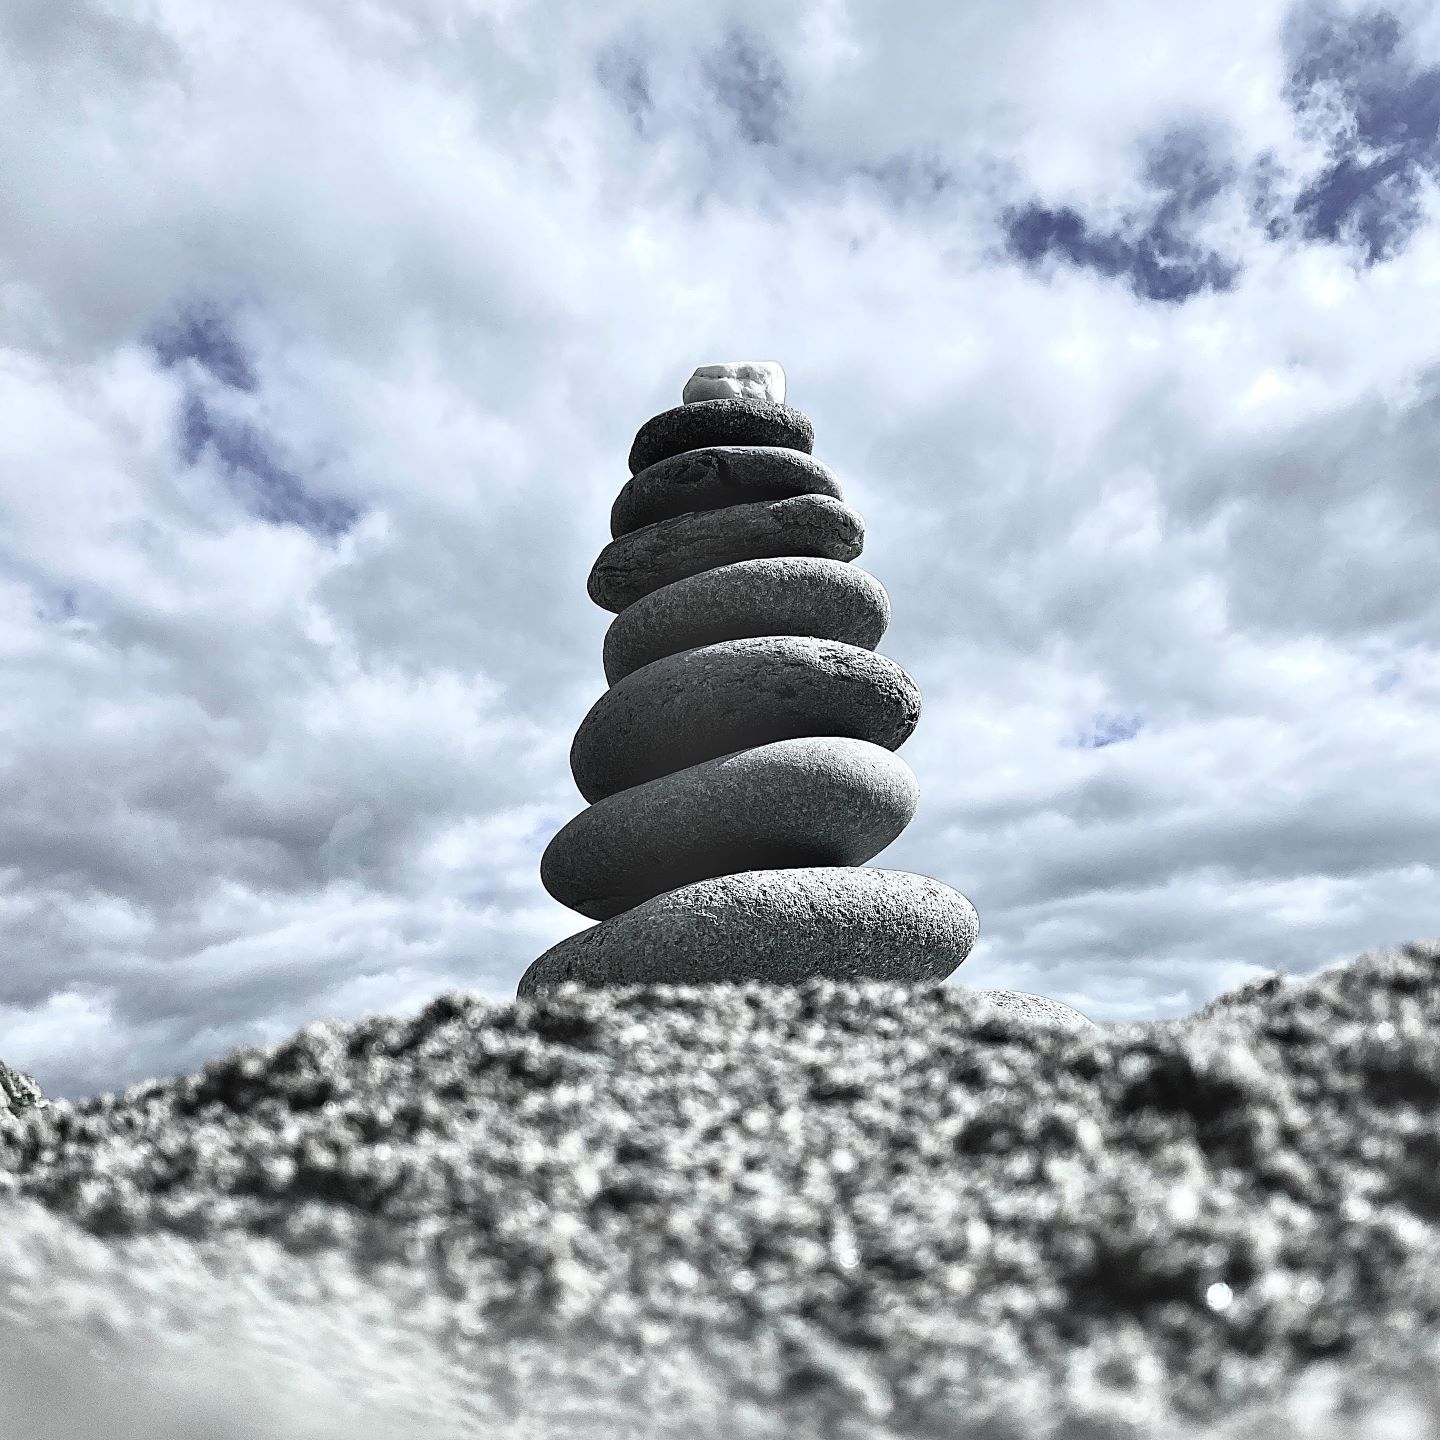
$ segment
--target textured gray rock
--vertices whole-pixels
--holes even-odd
[[[702,880],[655,897],[621,915],[564,939],[531,963],[518,983],[518,999],[543,994],[570,980],[588,986],[663,983],[679,984],[764,982],[791,985],[816,977],[845,981],[870,979],[911,984],[940,982],[964,961],[978,936],[979,916],[968,898],[931,877],[894,870],[820,867],[753,870]]]
[[[573,777],[585,800],[592,802],[683,768],[742,749],[805,736],[848,736],[894,751],[912,734],[921,714],[921,694],[913,679],[894,661],[875,652],[828,639],[774,635],[724,641],[657,660],[611,687],[596,701],[579,726],[569,755]]]
[[[1060,1025],[1075,1030],[1097,1028],[1095,1022],[1076,1009],[1052,998],[1025,992],[997,989],[987,989],[972,992],[977,996],[1023,1020]]]
[[[608,544],[594,563],[587,584],[588,596],[600,607],[617,613],[643,596],[693,574],[746,559],[806,555],[845,561],[854,559],[863,551],[864,529],[862,518],[845,504],[825,495],[803,495],[780,500],[738,505],[719,510],[680,515],[630,533]]]
[[[554,836],[541,858],[541,879],[546,891],[561,903],[592,919],[609,919],[662,892],[705,878],[746,870],[812,866],[857,866],[874,857],[897,837],[913,817],[919,787],[909,766],[892,752],[869,742],[850,738],[812,737],[784,740],[703,762],[603,799],[577,815]]]
[[[810,420],[801,412],[786,405],[760,399],[734,398],[690,403],[662,412],[641,426],[632,445],[628,461],[632,475],[668,457],[689,450],[719,445],[758,445],[782,447],[808,453],[813,450],[814,432]]]
[[[843,501],[843,488],[831,469],[812,456],[793,450],[755,446],[715,446],[681,453],[650,466],[633,476],[621,489],[611,510],[611,536],[616,539],[637,529],[680,514],[803,494],[824,494]]]
[[[1333,965],[1333,940],[1307,956],[1297,933],[1295,984],[1181,1022],[1111,1023],[1079,1035],[1048,1025],[996,1026],[961,985],[848,982],[577,986],[505,1005],[487,987],[448,991],[402,1013],[324,1019],[113,1093],[73,1094],[22,1124],[0,1118],[0,1430],[7,1440],[932,1440],[1430,1440],[1440,1435],[1440,1173],[1430,1119],[1440,1083],[1440,940]],[[668,981],[670,947],[656,947],[651,964]],[[650,945],[641,930],[616,958]]]
[[[47,1109],[51,1102],[44,1098],[39,1086],[29,1074],[13,1069],[0,1060],[0,1114],[8,1111],[19,1112],[29,1109]]]
[[[806,635],[873,650],[888,628],[891,610],[887,592],[876,578],[852,564],[816,557],[781,557],[737,562],[697,573],[652,592],[626,607],[609,626],[602,645],[606,680],[612,686],[646,664],[681,651],[725,640],[764,635]]]

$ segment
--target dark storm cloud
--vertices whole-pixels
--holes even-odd
[[[1299,195],[1293,210],[1304,237],[1355,244],[1369,264],[1392,257],[1421,224],[1420,189],[1426,178],[1440,174],[1440,66],[1420,67],[1403,50],[1404,31],[1395,16],[1380,8],[1344,16],[1329,5],[1304,5],[1291,12],[1282,37],[1287,61],[1286,99],[1309,126],[1331,131],[1329,164]]]

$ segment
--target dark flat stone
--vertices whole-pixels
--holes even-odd
[[[782,740],[811,736],[847,736],[895,750],[912,735],[921,713],[921,693],[912,678],[891,658],[838,641],[792,636],[763,636],[719,642],[658,660],[628,677],[599,697],[579,726],[570,752],[571,772],[584,798],[591,802],[718,756]]]
[[[816,977],[845,981],[870,980],[926,985],[940,982],[964,961],[978,937],[979,916],[967,897],[928,876],[870,868],[803,867],[753,870],[699,881],[658,896],[557,943],[527,967],[517,986],[517,999],[542,994],[570,981],[586,986],[763,982],[794,985]]]
[[[641,426],[634,439],[628,461],[631,475],[683,451],[719,445],[772,446],[810,453],[814,445],[814,427],[807,416],[795,408],[768,400],[728,398],[686,404],[657,414]]]
[[[914,816],[919,786],[909,766],[892,752],[863,740],[826,737],[789,739],[703,762],[602,799],[575,817],[554,836],[541,857],[541,884],[555,900],[593,919],[608,919],[662,892],[702,879],[749,869],[861,865],[894,841]]]
[[[632,532],[610,542],[596,559],[587,581],[587,591],[594,604],[616,613],[653,591],[700,572],[747,559],[793,556],[815,556],[844,562],[855,559],[863,550],[864,526],[860,515],[848,506],[828,496],[807,494],[779,500],[753,503],[677,516]]]
[[[611,509],[611,533],[613,538],[679,514],[804,494],[824,494],[841,501],[844,497],[841,484],[830,468],[812,456],[795,450],[755,446],[713,446],[681,453],[646,467],[624,484]]]
[[[807,635],[874,650],[888,627],[891,612],[888,594],[876,578],[853,564],[815,557],[782,557],[736,562],[692,575],[656,590],[627,606],[610,624],[603,642],[603,663],[607,683],[613,685],[645,665],[682,650],[725,640],[764,635]]]

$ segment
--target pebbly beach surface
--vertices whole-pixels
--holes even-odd
[[[576,988],[505,1004],[464,990],[439,996],[417,1018],[316,1022],[275,1047],[239,1047],[193,1074],[0,1115],[0,1436],[26,1440],[446,1440],[471,1437],[1051,1440],[1117,1437],[1412,1440],[1440,1435],[1440,939],[1377,951],[1303,979],[1268,976],[1183,1019],[1072,1030],[1034,1020],[955,985],[836,984]]]

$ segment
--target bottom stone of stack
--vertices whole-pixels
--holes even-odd
[[[863,867],[817,866],[745,871],[696,881],[653,897],[551,947],[528,967],[517,986],[517,999],[529,998],[571,980],[586,985],[745,983],[797,984],[816,976],[842,981],[875,980],[915,984],[941,982],[965,960],[979,933],[979,916],[967,897],[929,876]]]

